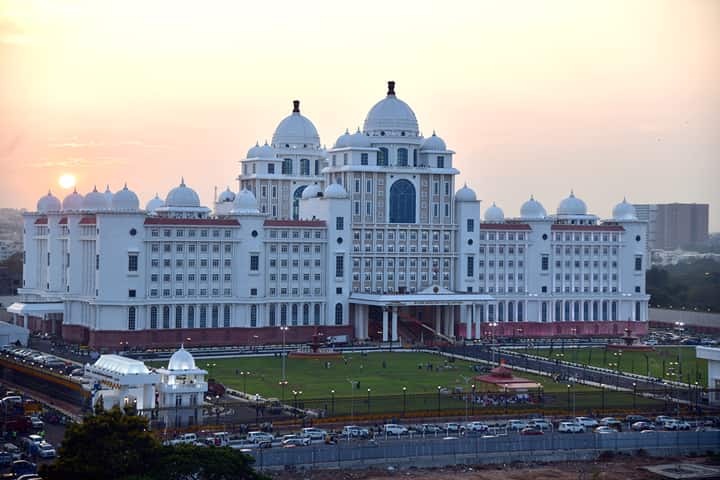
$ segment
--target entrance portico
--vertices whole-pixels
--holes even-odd
[[[400,340],[398,332],[398,319],[404,315],[408,316],[409,311],[431,307],[432,313],[431,319],[432,325],[417,319],[413,320],[423,329],[428,330],[443,339],[453,342],[457,334],[469,339],[480,338],[482,316],[480,306],[492,300],[491,296],[472,293],[458,293],[435,286],[414,294],[373,294],[353,293],[350,297],[350,303],[354,311],[355,336],[359,339],[369,339],[369,307],[379,307],[382,312],[382,325],[380,333],[384,342],[396,342]],[[455,323],[465,324],[465,330],[455,333]]]

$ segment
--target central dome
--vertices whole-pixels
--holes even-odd
[[[369,112],[365,120],[363,128],[364,132],[370,134],[382,134],[385,132],[400,131],[415,136],[419,134],[419,129],[418,122],[414,113],[410,107],[404,102],[396,97],[394,88],[395,84],[394,80],[388,83],[388,92],[386,97],[374,105]]]
[[[557,209],[557,215],[587,215],[587,207],[584,201],[580,199],[575,196],[573,191],[571,191],[570,196],[562,200],[559,205]]]
[[[272,145],[276,148],[286,148],[286,145],[297,146],[301,148],[320,147],[320,137],[313,123],[306,117],[301,115],[299,107],[299,100],[293,100],[293,112],[281,121],[274,132],[272,139]]]
[[[199,197],[195,191],[185,185],[183,177],[180,185],[172,189],[168,194],[165,201],[165,205],[168,207],[200,207],[200,201]]]
[[[180,371],[185,370],[196,370],[196,365],[193,357],[182,345],[171,357],[168,364],[168,370]]]

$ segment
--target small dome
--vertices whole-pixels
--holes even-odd
[[[574,196],[574,192],[571,191],[570,196],[561,201],[557,209],[557,215],[587,215],[587,207],[584,201]]]
[[[300,102],[294,99],[292,113],[281,121],[274,132],[272,139],[272,145],[278,148],[283,148],[287,145],[306,145],[309,147],[320,147],[320,137],[313,123],[306,117],[301,115],[299,107]]]
[[[530,199],[522,204],[520,212],[521,218],[526,219],[544,219],[547,215],[546,211],[540,202],[536,201],[532,195],[531,195]]]
[[[492,206],[487,209],[485,213],[484,220],[487,222],[501,223],[504,222],[504,213],[502,209],[498,207],[493,202]]]
[[[106,188],[105,192],[103,192],[105,196],[107,204],[110,205],[112,205],[113,194],[110,190],[109,188],[109,184],[106,184]]]
[[[219,197],[218,195],[217,203],[230,203],[234,201],[236,196],[235,193],[230,190],[229,187],[226,187],[226,190],[220,193]]]
[[[416,136],[419,131],[418,123],[415,115],[412,109],[404,102],[396,97],[395,92],[395,82],[391,80],[388,84],[388,92],[386,97],[374,105],[369,112],[366,117],[363,128],[364,132],[372,134],[376,134],[385,131],[404,131]]]
[[[107,210],[110,206],[107,202],[106,198],[104,194],[98,191],[96,187],[94,187],[93,191],[84,196],[82,208],[89,211],[98,211]]]
[[[62,206],[60,200],[56,197],[49,191],[47,195],[40,198],[37,203],[37,210],[39,213],[58,212],[61,210]]]
[[[257,153],[257,158],[268,159],[276,159],[276,152],[274,148],[269,145],[266,141],[263,146],[259,147]]]
[[[112,199],[112,209],[119,211],[137,211],[139,208],[139,199],[135,193],[127,188],[127,184],[126,183],[123,189],[115,193]]]
[[[63,211],[78,211],[83,209],[83,196],[76,191],[78,190],[74,190],[73,192],[65,197],[62,203],[62,207]]]
[[[303,191],[302,194],[302,198],[305,199],[314,198],[318,196],[318,194],[322,192],[322,191],[319,185],[315,184],[310,184],[312,185],[308,185]]]
[[[459,202],[473,202],[477,201],[476,193],[465,184],[461,189],[456,192],[455,196],[455,200]]]
[[[164,206],[165,202],[161,199],[157,193],[156,192],[156,196],[149,201],[146,205],[145,210],[150,213],[154,213],[156,209]]]
[[[260,147],[258,142],[256,142],[255,146],[249,149],[246,155],[246,158],[249,159],[254,158],[258,158],[259,156],[259,151]]]
[[[348,147],[361,148],[367,148],[371,147],[371,140],[369,136],[362,133],[358,127],[356,132],[349,136],[348,143]]]
[[[433,132],[432,136],[424,140],[421,145],[420,149],[424,151],[446,151],[447,149],[445,142]]]
[[[328,198],[347,198],[347,192],[342,185],[337,183],[332,183],[325,189],[323,197]]]
[[[336,140],[334,147],[337,148],[342,148],[349,147],[350,141],[350,140],[352,136],[353,135],[349,134],[349,130],[345,129],[347,130]]]
[[[258,206],[255,195],[249,190],[243,188],[236,196],[233,203],[233,207],[231,211],[232,214],[237,214],[258,213]]]
[[[165,206],[170,207],[200,207],[200,202],[199,197],[195,191],[185,185],[183,177],[180,185],[172,189],[168,194],[165,201]]]
[[[626,201],[625,197],[622,202],[618,204],[613,208],[612,214],[614,220],[638,220],[637,214],[634,206]]]
[[[197,369],[193,356],[186,350],[181,345],[180,349],[173,353],[169,361],[167,369],[173,371],[193,370]]]

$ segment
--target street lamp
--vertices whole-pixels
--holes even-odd
[[[329,392],[331,393],[331,398],[332,414],[334,417],[335,413],[335,390],[333,389]]]
[[[636,409],[636,401],[637,387],[637,383],[635,382],[632,383],[633,389],[633,409]]]
[[[285,389],[288,383],[287,380],[282,380],[278,382],[282,390],[282,394],[281,399],[284,404],[285,396]]]
[[[371,388],[368,388],[367,391],[367,397],[368,411],[368,415],[370,412],[370,400]]]
[[[285,381],[286,379],[286,356],[285,352],[286,338],[286,333],[288,329],[287,325],[282,325],[280,329],[282,333],[282,354],[281,352],[282,358],[282,380]]]
[[[241,371],[239,373],[243,379],[243,392],[246,393],[247,391],[247,387],[246,382],[247,384],[247,378],[250,374],[250,372],[248,371]]]
[[[440,417],[441,399],[441,391],[442,387],[441,386],[437,386],[438,398],[437,397],[438,402],[437,411],[438,417]]]
[[[403,386],[402,388],[403,396],[403,418],[406,414],[406,395],[407,387]]]
[[[297,397],[302,394],[302,391],[298,391],[294,390],[292,391],[294,398],[294,407],[297,408],[298,408]]]
[[[476,390],[476,385],[474,384],[471,385],[472,393],[471,413],[471,415],[475,416],[474,415],[474,409]]]
[[[495,363],[495,353],[496,355],[495,348],[495,329],[498,325],[498,323],[496,322],[490,322],[489,325],[491,328],[491,333],[492,355],[492,361],[494,365]]]
[[[571,406],[570,404],[571,402],[570,393],[571,385],[569,384],[567,384],[567,407],[569,412]]]

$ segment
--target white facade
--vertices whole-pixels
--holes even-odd
[[[622,334],[624,327],[642,333],[646,328],[648,297],[645,292],[646,223],[637,219],[633,206],[624,201],[615,207],[612,219],[602,220],[588,212],[585,203],[571,193],[550,216],[536,199],[527,200],[518,217],[510,218],[494,203],[481,215],[481,202],[467,185],[456,191],[453,152],[437,134],[422,138],[413,110],[396,96],[391,83],[386,97],[371,108],[361,131],[341,135],[330,150],[322,149],[315,126],[299,112],[299,103],[277,128],[271,144],[253,147],[241,163],[240,192],[224,191],[217,197],[213,215],[184,180],[163,199],[155,196],[142,211],[136,196],[125,187],[111,198],[94,190],[84,197],[74,192],[61,202],[50,195],[41,198],[36,212],[25,214],[25,267],[22,293],[28,301],[63,302],[62,326],[55,326],[66,338],[108,348],[127,342],[137,345],[177,344],[192,336],[193,345],[280,342],[278,325],[291,325],[289,341],[307,341],[319,328],[326,335],[399,340],[417,336],[419,329],[445,337],[482,338],[490,324],[504,335]],[[31,329],[47,329],[42,321],[30,325]]]
[[[709,401],[711,405],[716,405],[720,404],[720,348],[706,347],[697,346],[696,349],[696,357],[702,359],[706,359],[708,364],[708,387],[711,391]]]

